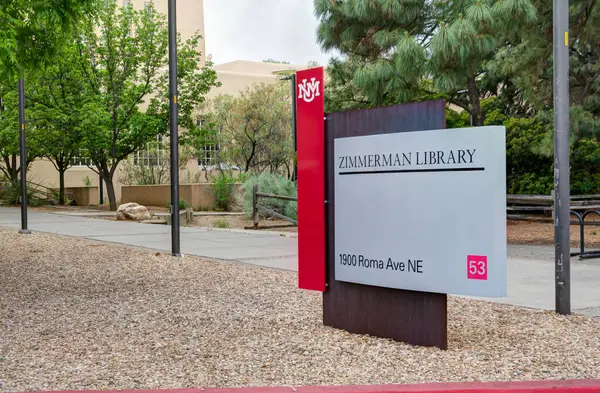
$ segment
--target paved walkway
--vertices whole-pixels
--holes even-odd
[[[184,254],[194,255],[214,259],[227,260],[289,270],[297,270],[297,242],[295,237],[284,237],[277,234],[247,231],[212,230],[184,227],[181,230],[181,249]],[[162,225],[148,225],[135,223],[111,221],[63,214],[30,212],[29,217],[29,226],[31,230],[85,238],[91,240],[116,243],[137,247],[147,248],[169,252],[171,248],[170,237],[170,227]],[[509,246],[508,275],[508,297],[494,300],[486,299],[504,303],[543,309],[554,309],[554,268],[552,247],[520,246]],[[571,267],[573,311],[600,317],[600,259],[582,262],[574,258]],[[20,211],[14,208],[0,208],[0,226],[20,228]]]

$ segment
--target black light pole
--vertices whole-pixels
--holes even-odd
[[[170,126],[171,182],[171,220],[172,256],[181,256],[180,249],[179,193],[178,150],[178,114],[177,97],[178,93],[177,80],[177,36],[176,13],[176,0],[169,0],[168,5],[168,21],[169,43],[169,71],[170,93]]]
[[[569,105],[569,0],[553,0],[554,50],[554,124],[555,161],[554,165],[555,183],[554,201],[555,215],[555,297],[556,313],[567,315],[571,313],[570,288],[570,162],[569,139],[570,134]]]
[[[18,82],[19,106],[20,139],[20,163],[21,185],[21,229],[18,233],[25,234],[29,234],[31,233],[28,228],[27,215],[27,184],[26,175],[27,171],[25,125],[25,104],[24,81],[24,77],[21,77]]]
[[[292,134],[294,154],[294,168],[292,178],[293,181],[297,181],[297,141],[296,143],[297,127],[296,121],[297,113],[296,90],[297,82],[297,78],[295,72],[293,75],[285,77],[280,78],[280,80],[291,80],[292,102]]]

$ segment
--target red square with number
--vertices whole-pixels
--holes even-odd
[[[488,260],[487,256],[483,256],[469,255],[467,258],[467,275],[468,279],[479,280],[488,280]]]

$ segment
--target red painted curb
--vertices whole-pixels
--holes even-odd
[[[442,392],[463,393],[489,393],[500,392],[523,393],[556,393],[560,392],[577,393],[600,393],[600,380],[559,380],[551,381],[546,380],[542,381],[494,382],[482,383],[478,382],[462,383],[436,383],[405,385],[385,385],[351,386],[307,387],[268,387],[246,388],[210,389],[180,389],[146,390],[100,391],[72,391],[50,392],[46,393],[438,393]]]
[[[458,393],[499,392],[524,393],[530,392],[541,393],[573,392],[582,393],[600,393],[600,380],[563,380],[549,381],[546,380],[542,381],[495,382],[490,382],[482,383],[478,382],[460,383],[435,383],[408,385],[380,385],[358,386],[345,387],[341,386],[329,387],[299,387],[295,393],[409,393],[413,392],[424,393],[432,393],[447,392]]]

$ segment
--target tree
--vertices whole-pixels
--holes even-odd
[[[73,158],[81,154],[83,131],[81,125],[89,114],[85,110],[85,104],[87,100],[86,88],[81,68],[72,66],[77,62],[77,53],[74,45],[65,45],[57,53],[55,63],[45,65],[38,80],[30,84],[28,99],[31,107],[31,114],[35,121],[36,129],[44,130],[38,136],[41,155],[48,159],[59,173],[59,204],[65,204],[65,173],[72,166]]]
[[[148,8],[139,11],[129,7],[118,8],[116,1],[108,1],[101,6],[98,18],[84,22],[74,39],[78,55],[77,62],[83,76],[87,98],[82,104],[82,110],[87,114],[80,125],[84,131],[83,144],[94,165],[94,169],[106,183],[107,193],[111,210],[117,209],[114,182],[114,176],[121,162],[168,130],[164,95],[167,70],[167,49],[168,35],[164,16]],[[196,50],[198,37],[194,37],[180,48],[180,82],[182,95],[179,100],[180,110],[185,114],[191,111],[186,105],[192,105],[193,101],[186,103],[185,99],[189,86],[190,95],[193,100],[216,84],[216,72],[207,69],[199,70],[200,53]],[[141,107],[150,100],[148,111],[144,112]],[[182,125],[189,124],[189,118],[180,119]]]
[[[552,2],[532,0],[539,16],[535,24],[519,27],[520,34],[508,45],[502,48],[490,66],[497,74],[510,78],[512,88],[521,95],[522,99],[517,101],[512,100],[523,113],[531,112],[532,108],[537,111],[551,111],[553,107],[553,55]],[[600,127],[600,48],[598,44],[600,40],[600,4],[595,0],[570,0],[570,94],[572,130],[576,139],[591,137],[598,138]],[[500,98],[511,93],[511,89],[501,89]]]
[[[10,84],[14,82],[17,77],[21,76],[22,71],[33,68],[52,59],[56,45],[60,43],[80,16],[85,13],[91,13],[95,10],[96,0],[5,0],[0,3],[0,65],[0,80]]]
[[[18,166],[19,142],[18,97],[16,89],[16,79],[51,61],[54,57],[56,47],[61,45],[71,28],[83,13],[94,13],[96,0],[5,0],[0,3],[0,71],[0,157],[2,161],[0,165],[0,172],[16,185],[22,168]],[[29,140],[26,161],[28,165],[39,153]],[[32,135],[34,130],[29,129],[28,136]]]
[[[260,84],[246,90],[239,97],[225,96],[219,96],[211,103],[210,118],[214,123],[213,135],[217,135],[217,141],[222,151],[222,158],[226,163],[236,165],[241,171],[260,173],[267,171],[274,173],[283,172],[289,177],[291,173],[293,161],[292,133],[291,124],[291,98],[288,85],[284,83]]]
[[[0,173],[15,185],[18,183],[21,170],[18,158],[20,152],[19,147],[19,128],[18,105],[18,97],[17,86],[13,83],[9,85],[0,83]],[[28,145],[26,161],[28,165],[36,158],[40,156],[36,137],[28,141]],[[33,127],[28,130],[28,136],[33,136],[37,129]]]
[[[524,25],[535,20],[535,9],[529,0],[463,0],[450,2],[442,0],[359,0],[351,2],[335,0],[315,0],[315,7],[319,22],[318,39],[324,49],[340,51],[350,65],[342,72],[335,75],[339,77],[353,70],[352,82],[366,101],[374,105],[404,102],[416,99],[421,93],[424,79],[432,79],[435,89],[446,94],[449,101],[461,107],[472,115],[476,125],[483,125],[485,120],[480,103],[481,99],[487,93],[483,88],[488,72],[486,65],[494,56],[500,45],[512,36],[512,27],[516,24]]]

